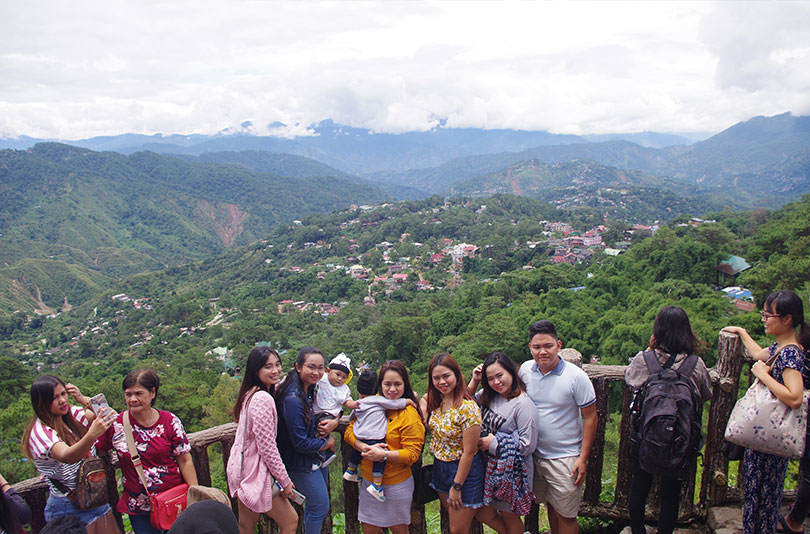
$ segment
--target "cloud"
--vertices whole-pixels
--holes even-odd
[[[69,4],[34,0],[0,6],[0,137],[26,135],[67,139],[127,132],[214,133],[251,121],[250,132],[271,133],[264,125],[279,121],[291,126],[271,132],[299,132],[324,119],[385,132],[431,129],[443,119],[452,127],[541,129],[565,133],[599,133],[629,131],[716,131],[755,115],[808,111],[810,21],[807,4],[788,2],[751,3],[635,2],[334,2],[216,1],[132,2],[89,0]]]

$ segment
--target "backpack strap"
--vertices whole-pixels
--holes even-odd
[[[687,356],[687,357],[676,371],[681,375],[686,377],[690,379],[696,366],[698,358],[696,354],[691,354]]]
[[[650,375],[650,377],[659,373],[663,368],[659,362],[656,355],[655,351],[644,351],[642,354]]]

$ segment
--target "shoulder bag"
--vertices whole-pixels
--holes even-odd
[[[133,438],[132,429],[129,418],[129,410],[123,413],[123,423],[127,444],[131,459],[149,499],[151,509],[150,522],[154,528],[161,530],[168,530],[177,518],[187,507],[187,495],[189,487],[184,483],[159,493],[150,493],[140,458]]]
[[[105,504],[109,501],[107,489],[107,475],[104,461],[100,458],[90,456],[81,460],[77,473],[77,484],[75,489],[71,490],[60,480],[49,478],[53,485],[61,492],[66,495],[73,505],[82,510],[88,510]]]
[[[762,452],[788,458],[800,458],[804,451],[806,436],[809,392],[804,392],[801,406],[794,410],[778,399],[760,380],[756,379],[744,396],[737,401],[729,418],[725,432],[725,439],[731,443]],[[768,362],[769,367],[787,346],[780,349]]]

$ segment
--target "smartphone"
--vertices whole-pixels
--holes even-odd
[[[299,505],[303,505],[305,501],[306,497],[295,489],[292,490],[292,495],[291,500],[295,503]]]
[[[102,408],[106,408],[114,412],[110,407],[108,403],[104,394],[101,393],[96,395],[90,399],[90,406],[94,413],[98,415]]]

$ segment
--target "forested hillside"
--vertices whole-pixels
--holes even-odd
[[[382,201],[388,195],[372,185],[340,176],[286,176],[249,170],[241,166],[212,163],[194,163],[146,152],[126,156],[108,152],[101,153],[54,143],[38,145],[27,151],[0,150],[0,193],[4,200],[0,208],[0,309],[39,310],[45,314],[84,302],[93,291],[110,286],[111,281],[133,274],[198,260],[232,246],[248,244],[270,233],[278,223],[287,223],[308,213]]]
[[[758,300],[774,289],[790,287],[810,297],[810,195],[771,213],[767,211],[706,213],[700,223],[680,218],[654,232],[613,220],[596,229],[585,219],[564,220],[565,213],[536,200],[504,195],[484,199],[427,199],[303,217],[300,224],[281,227],[266,239],[185,266],[134,276],[118,282],[103,295],[51,320],[20,313],[0,316],[0,378],[3,406],[0,417],[3,440],[0,470],[14,481],[34,473],[16,452],[23,422],[32,413],[24,391],[37,373],[53,372],[91,392],[104,392],[115,408],[121,408],[120,379],[133,367],[149,365],[158,369],[163,379],[160,405],[179,414],[188,429],[196,430],[225,421],[238,383],[229,376],[256,342],[265,341],[280,349],[287,370],[298,347],[315,344],[331,356],[343,350],[356,362],[400,358],[408,364],[418,390],[425,391],[427,359],[440,350],[452,352],[467,374],[483,355],[499,348],[520,362],[526,360],[527,326],[540,317],[555,321],[564,344],[606,364],[623,364],[648,342],[655,313],[663,304],[683,305],[706,346],[702,356],[713,366],[718,329],[730,323],[745,326],[759,339],[765,337],[757,311],[743,312],[713,287],[716,263],[731,253],[746,257],[754,266],[738,280],[753,289]],[[592,232],[610,245],[629,238],[635,244],[616,258],[576,244]]]

